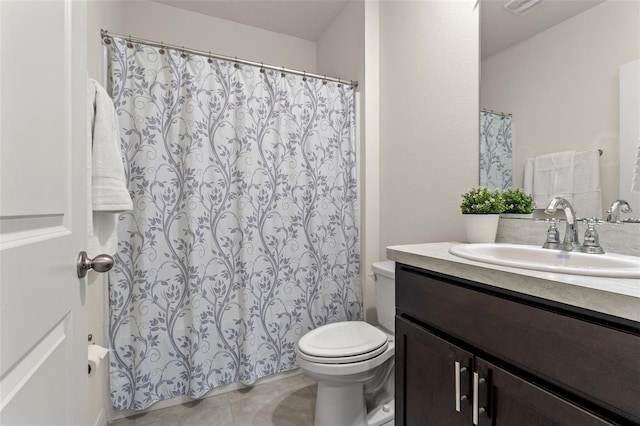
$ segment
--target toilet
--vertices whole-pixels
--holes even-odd
[[[371,426],[392,425],[394,421],[394,361],[395,345],[394,341],[395,291],[395,263],[391,261],[375,262],[372,267],[376,282],[376,301],[379,326],[374,326],[362,321],[350,321],[327,324],[309,332],[300,339],[297,346],[297,363],[304,373],[318,382],[314,426]]]

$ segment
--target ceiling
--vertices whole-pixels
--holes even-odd
[[[349,1],[367,1],[365,0],[151,0],[156,2],[199,13],[255,27],[285,34],[316,42]],[[509,0],[479,0],[481,4],[481,42],[483,58],[490,56],[605,1],[601,0],[543,0],[542,5],[533,9],[524,16],[516,16],[502,8]]]
[[[509,0],[480,0],[481,4],[480,14],[481,18],[481,53],[483,59],[505,49],[601,3],[606,0],[544,0],[541,5],[530,10],[527,14],[519,16],[507,11],[504,6]]]

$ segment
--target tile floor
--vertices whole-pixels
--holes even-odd
[[[269,426],[313,426],[317,384],[311,379],[301,374],[280,380],[216,396],[150,412],[111,422],[108,426]]]

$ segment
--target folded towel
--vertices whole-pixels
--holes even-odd
[[[575,151],[566,151],[538,156],[533,159],[533,185],[531,194],[536,208],[545,208],[554,197],[562,197],[573,203],[574,158]]]
[[[632,173],[632,182],[631,191],[634,192],[640,192],[640,142],[637,149],[635,162],[634,169]]]
[[[95,113],[93,125],[92,152],[92,206],[94,211],[107,211],[116,212],[127,211],[133,208],[131,199],[126,183],[121,153],[119,128],[117,115],[112,100],[104,88],[94,80],[92,80],[95,88]]]
[[[602,218],[603,207],[602,206],[601,184],[600,173],[600,153],[596,150],[586,151],[576,152],[574,158],[573,200],[572,204],[577,217],[584,218]]]
[[[90,79],[87,85],[87,122],[88,139],[92,148],[88,149],[87,166],[88,212],[87,216],[88,232],[87,254],[92,257],[102,253],[112,255],[117,251],[117,213],[133,209],[131,198],[127,188],[121,154],[117,115],[111,99],[104,88],[95,81]]]
[[[597,150],[580,152],[568,151],[548,154],[528,159],[525,166],[524,179],[524,190],[533,196],[535,208],[544,209],[554,197],[562,197],[571,203],[577,216],[583,218],[602,217],[602,206],[600,172],[600,155]]]

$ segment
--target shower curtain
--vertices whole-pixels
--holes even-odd
[[[492,190],[498,189],[503,190],[512,186],[512,144],[511,123],[512,119],[511,115],[498,114],[490,112],[482,111],[480,117],[480,185],[485,186]]]
[[[110,279],[110,369],[111,397],[114,408],[141,410],[157,401],[181,395],[199,398],[215,387],[235,382],[251,384],[259,378],[295,368],[295,343],[306,332],[325,323],[362,318],[362,300],[360,284],[354,113],[354,95],[351,87],[134,43],[114,37],[109,51],[113,98],[118,113],[126,175],[135,210],[119,216],[119,247]]]

